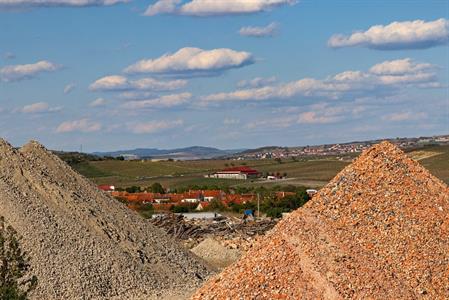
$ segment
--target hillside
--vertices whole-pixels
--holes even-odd
[[[203,281],[211,272],[204,262],[185,251],[162,231],[148,223],[138,215],[96,188],[92,183],[75,172],[58,158],[36,142],[31,142],[17,151],[1,139],[0,144],[0,192],[2,196],[0,214],[8,224],[14,227],[22,238],[23,248],[29,255],[33,273],[38,277],[38,287],[32,295],[32,299],[160,299],[186,292]]]
[[[237,153],[242,150],[222,150],[215,148],[209,147],[193,146],[184,148],[170,149],[142,148],[128,150],[124,150],[109,152],[94,152],[93,154],[101,157],[108,156],[113,157],[117,157],[125,155],[134,155],[141,158],[145,158],[149,157],[159,159],[168,159],[168,158],[184,160],[203,159],[207,159],[214,158]]]
[[[313,158],[296,161],[289,159],[284,159],[281,164],[272,159],[236,161],[215,159],[209,160],[181,161],[160,161],[154,162],[106,160],[100,161],[84,161],[72,165],[77,171],[99,184],[111,184],[122,187],[134,185],[148,186],[155,182],[159,182],[166,186],[175,187],[197,184],[202,185],[264,185],[287,184],[322,187],[350,162],[338,160],[334,155],[317,159]],[[226,168],[232,164],[237,166],[243,164],[253,167],[261,172],[274,172],[287,173],[289,179],[285,181],[270,182],[226,180],[204,178],[202,175]],[[407,154],[418,160],[433,174],[449,184],[449,146],[432,146],[415,150],[411,149]]]
[[[249,299],[449,299],[449,233],[449,188],[418,163],[409,158],[400,150],[388,142],[384,142],[369,149],[342,171],[309,202],[283,220],[267,235],[263,238],[239,261],[208,281],[191,299],[202,299],[242,298]]]

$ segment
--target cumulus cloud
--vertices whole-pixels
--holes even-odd
[[[277,32],[279,28],[279,27],[278,23],[273,22],[268,25],[264,27],[259,27],[251,26],[243,27],[239,30],[239,34],[243,36],[254,37],[263,37],[274,36]]]
[[[275,76],[271,76],[273,77],[264,78],[262,77],[258,77],[248,80],[242,80],[237,83],[237,87],[242,88],[253,87],[261,87],[266,86],[272,84],[277,80]]]
[[[196,16],[211,16],[222,15],[247,14],[256,13],[273,9],[277,7],[288,5],[293,5],[297,3],[297,0],[230,0],[223,1],[211,0],[192,0],[179,6],[182,1],[178,0],[159,0],[148,7],[143,15],[152,16],[159,14],[174,14]]]
[[[177,9],[177,5],[181,4],[181,0],[160,0],[155,3],[151,5],[149,5],[147,9],[144,14],[144,15],[149,16],[153,16],[159,14],[165,14],[174,13]]]
[[[181,105],[187,103],[192,96],[190,93],[181,93],[179,94],[165,95],[157,98],[144,100],[134,101],[130,101],[123,104],[122,107],[128,109],[133,109],[156,108],[167,108]]]
[[[272,99],[288,99],[294,97],[314,97],[332,99],[340,99],[343,97],[351,95],[365,95],[368,93],[379,93],[385,91],[395,91],[405,88],[439,87],[436,74],[435,67],[429,64],[423,63],[417,63],[408,58],[405,59],[388,61],[375,65],[368,71],[346,71],[327,78],[322,80],[311,78],[306,78],[278,85],[270,85],[257,88],[238,89],[232,92],[219,93],[208,95],[201,97],[202,102],[238,101],[256,101]]]
[[[48,103],[44,102],[39,102],[28,105],[26,105],[19,110],[23,113],[32,114],[39,113],[56,112],[61,110],[63,108],[59,107],[50,107],[50,105]]]
[[[394,60],[390,61],[386,61],[382,63],[377,64],[370,68],[370,72],[377,75],[402,75],[410,73],[414,73],[431,70],[435,68],[435,66],[431,64],[425,63],[417,63],[413,62],[410,58],[406,58],[402,59]]]
[[[325,113],[318,111],[308,111],[310,112],[305,112],[300,114],[298,119],[298,123],[301,124],[324,124],[333,123],[342,119],[342,116],[337,114],[330,114],[326,112]]]
[[[62,123],[57,127],[56,132],[60,133],[77,132],[85,132],[83,133],[93,132],[101,130],[102,126],[99,122],[92,121],[86,118],[83,118],[83,119],[71,121],[67,121]]]
[[[381,119],[386,120],[392,122],[414,121],[418,120],[425,119],[427,118],[427,114],[423,112],[414,112],[406,111],[408,112],[403,112],[388,114]]]
[[[99,107],[104,106],[108,103],[107,102],[104,98],[98,98],[89,103],[89,106],[92,107]]]
[[[62,67],[49,61],[45,61],[40,61],[33,64],[16,65],[12,65],[6,66],[0,69],[0,80],[5,82],[18,81],[26,79],[30,79],[35,77],[42,73],[49,72],[54,72]]]
[[[402,22],[394,22],[387,25],[379,25],[373,26],[366,31],[357,31],[348,36],[340,34],[335,35],[330,38],[328,42],[329,46],[335,48],[360,46],[374,49],[385,50],[416,49],[422,49],[447,44],[449,40],[449,21],[441,18],[437,20],[427,22],[423,20],[408,21]]]
[[[269,118],[265,118],[247,123],[245,127],[249,129],[285,128],[286,128],[296,125],[332,124],[344,121],[350,118],[360,118],[360,113],[367,108],[355,103],[335,103],[321,102],[316,104],[310,105],[303,107],[294,107],[290,112],[290,109],[284,110],[281,115]]]
[[[89,87],[91,91],[130,91],[134,90],[149,91],[169,91],[178,89],[183,87],[187,85],[187,80],[177,80],[163,81],[152,78],[144,78],[135,80],[131,80],[123,76],[115,75],[108,76],[104,77],[97,80],[93,83]]]
[[[254,63],[254,61],[251,53],[224,48],[209,50],[205,50],[198,48],[187,47],[179,50],[173,54],[167,54],[155,59],[147,59],[141,60],[126,68],[124,72],[133,74],[140,73],[168,74],[205,75],[209,75],[212,73],[222,72],[234,68],[239,68]]]
[[[130,1],[128,0],[0,0],[0,8],[12,8],[35,7],[75,7],[98,6],[109,6],[114,5],[120,3],[125,3]]]
[[[128,129],[132,132],[138,134],[144,134],[155,133],[161,131],[178,127],[182,126],[184,123],[184,121],[179,119],[178,120],[168,121],[153,121],[140,123],[128,124]]]
[[[68,94],[72,92],[75,89],[76,85],[75,83],[71,83],[67,84],[64,88],[63,92],[65,93],[63,94]]]

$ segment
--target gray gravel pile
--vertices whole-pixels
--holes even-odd
[[[207,238],[195,247],[191,249],[192,252],[206,261],[213,266],[222,269],[228,266],[233,263],[239,259],[241,255],[241,251],[237,249],[230,249],[222,245],[216,240],[212,238]]]
[[[0,215],[22,235],[22,246],[29,254],[34,274],[38,277],[39,285],[31,297],[35,299],[157,299],[182,297],[200,284],[210,275],[211,271],[204,262],[181,247],[160,229],[155,227],[115,200],[99,190],[90,182],[75,172],[58,158],[36,142],[30,142],[19,150],[14,149],[6,142],[0,139]]]

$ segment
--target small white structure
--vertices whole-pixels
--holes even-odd
[[[220,171],[210,175],[209,174],[209,178],[213,178],[232,179],[238,179],[245,180],[247,179],[247,175],[243,173],[234,171],[230,171],[228,172],[224,171]]]
[[[181,202],[184,203],[196,203],[200,201],[200,199],[194,198],[184,198],[186,199],[182,199]]]
[[[311,197],[317,193],[318,191],[315,189],[307,189],[306,192],[309,196],[310,197]]]

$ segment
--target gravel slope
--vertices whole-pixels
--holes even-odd
[[[195,293],[192,299],[449,299],[449,188],[417,163],[409,158],[400,150],[388,142],[384,142],[364,152],[359,158],[340,173],[310,201],[281,222],[239,261],[211,279]]]
[[[58,158],[36,142],[31,142],[17,151],[4,141],[0,139],[0,192],[1,198],[0,213],[17,231],[23,238],[22,243],[24,248],[30,256],[34,274],[38,277],[39,284],[32,296],[35,299],[157,299],[182,297],[212,273],[203,261],[183,249],[162,231],[99,190],[90,182],[75,172]]]

